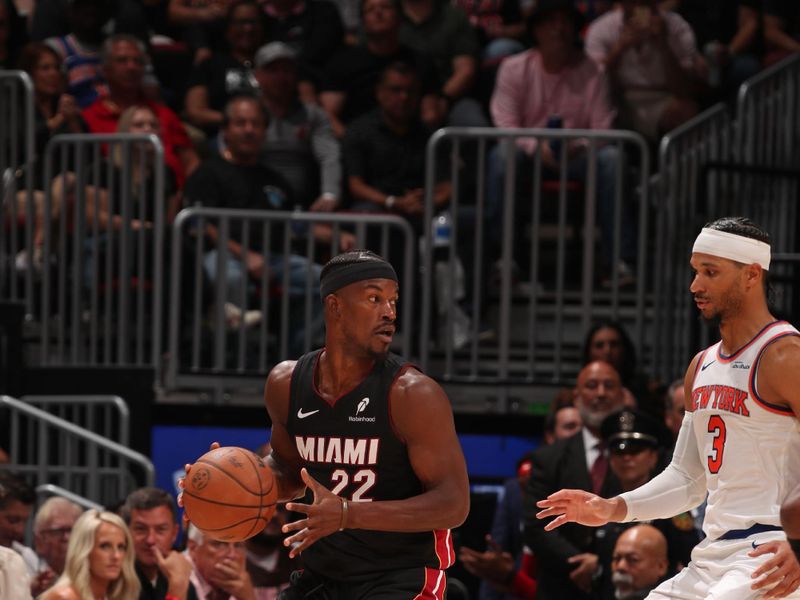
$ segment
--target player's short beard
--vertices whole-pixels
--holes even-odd
[[[701,312],[699,314],[700,319],[707,324],[717,327],[721,326],[724,321],[731,316],[739,313],[743,304],[742,294],[739,290],[735,290],[733,285],[725,292],[719,296],[725,298],[724,302],[714,313],[707,317]]]

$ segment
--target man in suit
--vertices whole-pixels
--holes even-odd
[[[532,455],[532,474],[527,486],[523,508],[523,533],[525,544],[530,547],[537,559],[538,600],[582,600],[590,598],[593,578],[597,570],[598,556],[592,551],[593,530],[588,527],[571,524],[549,532],[544,531],[544,522],[536,518],[536,502],[563,488],[572,488],[592,491],[606,497],[619,493],[619,483],[608,468],[608,458],[600,437],[600,426],[605,417],[623,406],[623,387],[618,373],[609,363],[594,360],[580,371],[573,393],[575,405],[581,415],[584,427],[575,435],[539,449]]]

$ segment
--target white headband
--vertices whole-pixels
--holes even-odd
[[[708,228],[703,228],[694,243],[692,252],[708,254],[746,264],[759,263],[763,269],[769,270],[771,251],[769,244],[754,239],[731,233]]]

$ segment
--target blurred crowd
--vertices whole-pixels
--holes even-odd
[[[164,223],[168,226],[182,206],[324,212],[349,211],[403,215],[418,234],[424,231],[425,146],[432,132],[441,126],[556,127],[601,130],[626,127],[642,134],[651,144],[713,102],[730,98],[743,80],[800,48],[800,12],[789,0],[578,0],[153,0],[0,0],[0,69],[23,69],[32,79],[35,102],[35,160],[17,172],[34,171],[34,196],[18,193],[19,215],[33,202],[33,245],[15,256],[18,270],[43,268],[45,192],[51,190],[50,225],[71,209],[80,165],[64,160],[46,182],[42,157],[49,138],[60,133],[145,133],[160,137],[166,165]],[[597,150],[596,197],[604,273],[618,272],[620,284],[630,283],[635,268],[636,214],[623,194],[619,232],[615,232],[616,175],[621,157],[612,144]],[[279,264],[263,265],[264,239],[242,249],[240,232],[232,232],[225,282],[225,316],[231,325],[259,323],[261,316],[248,308],[241,289],[265,276],[277,282],[287,268],[293,281],[307,270],[310,257],[284,256]],[[111,171],[131,165],[132,177],[110,177],[86,190],[86,218],[102,227],[121,227],[121,217],[113,199],[126,191],[134,195],[153,181],[152,152],[107,157]],[[516,149],[518,161],[539,153],[546,178],[566,168],[571,181],[587,178],[587,144],[581,139],[562,145],[521,138]],[[489,236],[487,265],[499,257],[507,149],[496,146],[487,158],[485,222]],[[433,203],[437,212],[445,212],[454,192],[448,169],[434,174]],[[351,232],[333,236],[329,227],[319,225],[310,232],[318,242],[350,250],[356,241]],[[215,251],[204,256],[204,276],[216,283],[219,277]],[[134,220],[133,229],[152,229],[152,219]],[[462,185],[465,201],[474,203],[474,189]],[[611,242],[620,233],[618,260]],[[213,230],[207,232],[212,247],[219,238]],[[282,240],[274,236],[270,247],[280,249]]]
[[[688,564],[692,549],[702,538],[702,506],[694,512],[648,523],[612,523],[596,529],[570,524],[548,533],[535,515],[537,501],[562,488],[588,489],[607,497],[640,487],[668,464],[682,422],[685,403],[683,378],[664,386],[640,370],[634,348],[625,329],[613,320],[594,324],[585,336],[583,364],[574,386],[557,391],[541,431],[530,431],[531,438],[541,436],[540,446],[518,458],[515,476],[503,482],[484,547],[472,548],[461,543],[458,552],[460,566],[481,582],[473,597],[456,582],[448,593],[455,598],[476,597],[482,600],[567,598],[599,600],[632,600],[645,597],[650,589]],[[84,595],[86,589],[103,590],[108,598],[127,600],[272,600],[288,584],[292,571],[302,566],[302,557],[290,560],[280,527],[293,517],[281,507],[263,532],[244,542],[230,543],[210,539],[191,525],[181,535],[174,491],[140,487],[107,510],[87,510],[62,497],[38,498],[24,480],[7,470],[0,470],[0,596],[22,599],[41,595],[42,600],[69,599],[68,588]],[[256,451],[263,456],[270,452],[268,443]]]
[[[597,529],[569,523],[553,531],[544,531],[545,521],[536,518],[536,502],[563,488],[591,490],[606,498],[637,488],[655,476],[669,463],[684,413],[684,381],[680,378],[664,388],[636,369],[636,357],[624,329],[614,322],[602,322],[593,327],[586,336],[584,362],[574,387],[560,391],[553,400],[545,422],[542,445],[518,459],[516,476],[504,482],[484,548],[460,547],[459,556],[462,567],[481,582],[477,597],[483,600],[543,600],[565,598],[588,600],[642,600],[656,585],[688,564],[693,547],[705,536],[701,530],[703,506],[689,513],[651,522],[611,523]]]
[[[3,469],[0,473],[0,597],[16,600],[39,598],[43,600],[85,600],[99,598],[118,600],[273,600],[288,583],[291,572],[299,567],[298,560],[290,559],[280,529],[287,521],[288,514],[281,506],[262,532],[244,542],[225,542],[212,539],[190,525],[182,536],[174,495],[160,488],[146,487],[134,490],[115,507],[86,509],[60,496],[50,497],[40,503],[24,478]],[[33,547],[24,546],[28,526],[32,528]]]

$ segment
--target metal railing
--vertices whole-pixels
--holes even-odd
[[[727,162],[734,159],[735,124],[724,104],[717,104],[665,135],[661,141],[659,151],[660,171],[655,178],[658,194],[656,213],[656,262],[654,338],[658,343],[654,345],[653,374],[665,381],[672,381],[683,372],[692,356],[692,349],[698,347],[695,324],[696,318],[688,289],[690,278],[689,260],[692,242],[710,214],[721,216],[718,211],[731,209],[731,202],[722,202],[721,198],[737,199],[738,195],[731,179],[717,176],[706,182],[704,166],[713,163]],[[702,329],[701,334],[707,337],[707,330]]]
[[[162,146],[157,136],[138,134],[70,134],[56,136],[48,143],[44,166],[45,189],[42,216],[44,235],[40,309],[36,314],[40,327],[40,359],[42,365],[105,366],[158,366],[161,359],[164,262],[165,203],[164,196],[165,172]]]
[[[127,404],[120,396],[106,395],[76,395],[48,396],[26,395],[19,399],[25,403],[42,409],[58,417],[127,447],[130,445],[130,412]]]
[[[737,103],[737,118],[739,125],[738,147],[741,153],[741,161],[747,164],[768,167],[797,168],[800,163],[796,150],[800,142],[800,53],[796,53],[757,74],[744,82],[739,89]]]
[[[314,348],[322,343],[322,308],[319,295],[319,264],[304,257],[317,257],[321,262],[338,253],[344,236],[355,235],[355,248],[371,249],[393,261],[401,282],[399,349],[408,356],[411,346],[411,328],[415,299],[415,237],[409,223],[401,217],[343,213],[333,214],[205,208],[188,208],[179,213],[173,225],[169,333],[169,358],[165,381],[167,390],[182,386],[221,387],[254,384],[261,386],[270,368],[278,362]],[[263,261],[256,270],[238,277],[233,285],[227,282],[232,270],[237,269],[238,258],[229,248],[230,240],[241,244],[240,257],[255,249]],[[320,242],[312,232],[320,226],[328,228],[329,242]],[[210,225],[219,237],[213,243],[206,234]],[[214,291],[205,291],[205,282],[209,282]]]
[[[735,119],[722,104],[715,105],[663,137],[660,146],[660,172],[654,179],[659,196],[657,204],[657,275],[655,290],[655,334],[653,374],[667,382],[682,373],[696,351],[709,344],[713,330],[699,326],[688,287],[692,273],[688,263],[692,243],[703,224],[723,216],[738,215],[747,216],[771,233],[775,255],[789,255],[796,251],[798,215],[796,204],[799,190],[797,150],[800,146],[800,54],[796,54],[752,77],[740,86]],[[791,306],[794,300],[792,283],[796,278],[793,262],[777,260],[770,274],[778,283],[782,307]]]
[[[453,188],[449,209],[453,226],[452,239],[444,260],[451,275],[458,273],[457,258],[469,265],[465,277],[471,283],[469,297],[463,303],[471,319],[468,340],[459,348],[452,333],[456,324],[453,310],[434,315],[434,278],[423,278],[420,360],[423,367],[446,381],[514,383],[561,382],[573,378],[579,365],[568,357],[568,347],[578,348],[593,319],[601,316],[628,321],[639,352],[644,348],[651,254],[649,241],[649,191],[650,157],[647,142],[638,134],[627,131],[467,128],[446,128],[434,133],[427,147],[425,223],[431,223],[435,213],[431,195],[443,159]],[[635,258],[635,280],[624,290],[618,265],[625,257],[625,235]],[[561,148],[555,155],[560,167],[548,172],[540,151],[542,141]],[[532,156],[511,151],[519,140],[532,139],[538,142]],[[498,260],[498,281],[487,283],[486,255]],[[463,241],[461,212],[469,211],[475,230]],[[423,254],[423,272],[432,273],[435,260],[433,251]],[[486,318],[497,335],[483,336],[478,322]],[[475,205],[465,202],[461,189],[475,189]],[[433,231],[425,229],[425,248],[432,248]],[[436,315],[442,325],[438,336],[430,332]],[[605,210],[597,208],[598,192],[604,193]],[[623,216],[632,205],[638,213],[635,218]],[[601,286],[601,272],[607,272],[606,286]],[[500,175],[494,168],[501,163],[505,171]],[[515,264],[522,265],[517,276],[512,272]],[[439,158],[444,149],[450,151],[446,159]],[[548,248],[547,233],[555,234]],[[548,213],[552,224],[544,225]]]
[[[35,154],[33,84],[24,71],[0,71],[0,177],[0,199],[3,203],[0,207],[0,297],[11,300],[24,300],[28,314],[32,314],[34,281],[33,273],[29,271],[18,272],[15,263],[17,255],[24,251],[30,256],[33,246],[34,207],[31,200],[33,192],[33,168]],[[20,211],[18,192],[22,192],[24,211]]]
[[[33,481],[34,488],[45,484],[52,484],[103,505],[112,504],[126,497],[131,490],[144,485],[150,486],[154,484],[155,474],[153,465],[147,457],[124,446],[26,403],[8,396],[0,396],[0,407],[9,414],[8,421],[10,434],[8,450],[12,462],[7,466]]]
[[[38,497],[42,497],[59,496],[77,504],[85,509],[95,509],[102,510],[104,506],[88,499],[73,493],[59,486],[51,484],[41,484],[36,487],[36,492]]]

